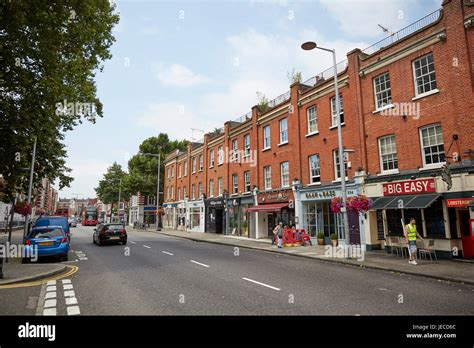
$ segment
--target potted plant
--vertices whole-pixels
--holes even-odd
[[[325,237],[324,232],[319,232],[317,235],[317,239],[318,245],[325,245]]]
[[[330,237],[332,244],[333,247],[336,247],[338,243],[338,238],[336,233],[332,233],[330,236]]]

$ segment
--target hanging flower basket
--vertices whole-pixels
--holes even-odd
[[[349,197],[347,201],[348,209],[359,213],[366,213],[372,206],[372,201],[369,199],[364,195],[358,195],[353,197]]]
[[[330,207],[332,212],[335,213],[340,213],[343,206],[343,201],[341,197],[333,197],[331,201],[331,205]]]
[[[18,202],[14,207],[14,212],[20,214],[24,216],[31,214],[32,210],[32,209],[31,205],[25,202]]]

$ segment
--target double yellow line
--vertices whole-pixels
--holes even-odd
[[[67,265],[68,270],[66,272],[39,280],[35,281],[27,282],[16,283],[10,284],[0,285],[0,289],[7,289],[25,287],[36,286],[41,285],[48,282],[49,281],[62,279],[70,276],[76,273],[79,269],[79,267],[71,265]]]

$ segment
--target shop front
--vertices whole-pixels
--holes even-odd
[[[176,203],[165,203],[163,204],[164,214],[163,219],[162,224],[163,222],[163,228],[168,229],[176,229],[177,227],[177,208],[178,204]]]
[[[156,206],[154,205],[143,205],[145,206],[140,206],[139,216],[143,216],[143,223],[144,223],[148,226],[152,226],[156,225],[156,221],[157,215]]]
[[[474,191],[458,191],[455,183],[461,176],[453,178],[453,189],[449,189],[441,177],[415,178],[408,180],[372,183],[369,178],[366,182],[367,195],[372,198],[373,204],[369,216],[370,239],[374,245],[380,243],[381,248],[385,246],[389,236],[404,237],[404,225],[408,224],[411,218],[415,218],[418,231],[425,240],[434,240],[434,248],[438,256],[444,258],[470,258],[474,249],[471,236],[470,223],[471,216],[468,207],[474,196]]]
[[[249,218],[255,220],[256,229],[255,238],[273,238],[273,231],[277,224],[282,222],[283,226],[288,226],[290,227],[296,224],[295,219],[294,198],[292,190],[277,190],[257,194],[257,205],[253,207],[246,209],[246,212],[251,214]]]
[[[216,198],[210,198],[204,200],[206,221],[205,222],[205,232],[220,234],[225,233],[225,224],[226,216],[225,212],[226,204],[225,205],[226,200],[222,197]]]
[[[254,199],[253,195],[244,195],[246,196],[232,197],[227,200],[227,223],[226,234],[229,235],[247,237],[251,238],[255,238],[255,229],[253,226],[253,220],[251,220],[251,215],[248,209],[254,206]]]
[[[297,228],[304,228],[314,241],[319,233],[323,233],[327,244],[330,243],[330,234],[336,233],[339,239],[345,239],[344,228],[343,214],[339,213],[333,213],[331,210],[331,200],[336,197],[342,197],[342,192],[339,186],[332,185],[321,187],[306,187],[296,190],[296,201],[298,221]],[[357,213],[352,211],[348,211],[349,228],[350,244],[365,244],[363,234],[361,238],[361,230],[363,231],[364,218]],[[359,189],[354,185],[349,184],[346,189],[347,197],[355,196],[360,193]]]
[[[204,232],[205,227],[204,224],[204,214],[205,208],[203,200],[199,200],[195,201],[189,201],[187,204],[187,226],[186,230],[193,232]]]
[[[186,230],[187,222],[187,203],[186,201],[182,201],[177,203],[176,224],[176,229],[179,230],[184,231]]]

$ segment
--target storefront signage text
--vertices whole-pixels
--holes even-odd
[[[322,199],[326,198],[329,199],[343,194],[339,191],[333,190],[328,190],[326,191],[319,191],[307,192],[305,195],[306,199],[314,199],[318,198]],[[352,196],[355,195],[355,192],[351,190],[348,190],[347,193],[348,196]]]
[[[287,202],[291,199],[293,198],[292,191],[288,190],[277,192],[276,192],[261,194],[258,195],[258,202],[261,203],[270,203],[283,202]]]
[[[467,207],[470,202],[473,201],[474,201],[474,198],[461,198],[457,199],[446,199],[447,207],[456,207],[463,208]]]
[[[436,192],[434,178],[428,179],[414,180],[399,182],[389,183],[383,184],[383,192],[384,196],[405,195],[410,195],[424,193],[432,193]]]

